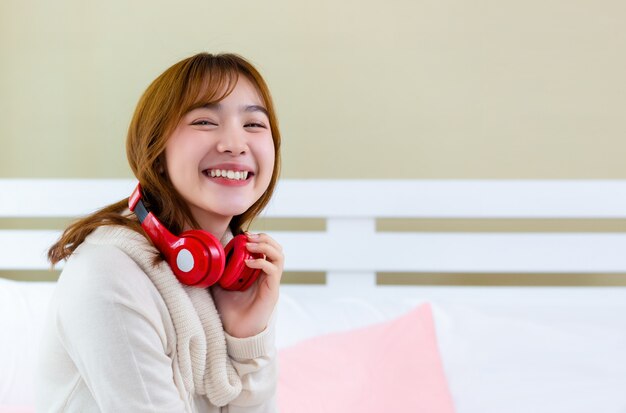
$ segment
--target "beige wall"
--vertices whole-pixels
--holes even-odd
[[[277,103],[284,140],[283,178],[626,178],[626,81],[626,3],[621,1],[537,0],[524,1],[400,0],[383,1],[363,0],[273,1],[141,0],[1,0],[0,9],[0,177],[130,177],[124,150],[125,131],[137,100],[148,84],[170,64],[199,51],[240,53],[252,60],[267,78]],[[508,281],[500,275],[443,279],[444,283],[477,283],[625,285],[625,277],[599,274],[581,279],[566,275],[512,275]],[[592,221],[582,231],[623,231],[624,221]],[[540,230],[581,231],[579,222],[534,223]],[[0,274],[21,279],[56,279],[56,273]],[[436,230],[463,229],[463,222],[434,223]],[[506,231],[525,231],[528,223],[504,222]],[[260,221],[255,229],[267,230],[289,224]],[[441,283],[442,276],[428,276],[410,282]],[[476,229],[493,230],[491,222],[474,222]],[[302,281],[311,276],[291,274],[284,279]],[[0,227],[9,228],[16,223],[3,220]],[[53,222],[51,227],[62,228],[65,223]],[[402,221],[400,227],[411,227],[413,223]]]
[[[280,1],[163,1],[3,0],[0,4],[0,177],[130,177],[124,151],[125,131],[136,101],[149,82],[172,63],[198,51],[234,51],[251,59],[265,75],[276,98],[284,139],[284,178],[626,178],[626,81],[626,3],[619,1],[399,1],[354,1],[324,0],[312,2]]]

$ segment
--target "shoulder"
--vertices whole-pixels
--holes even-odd
[[[113,304],[119,304],[143,307],[156,307],[164,310],[165,305],[158,291],[148,276],[130,256],[116,245],[89,241],[90,235],[74,252],[66,262],[58,281],[55,294],[60,311],[76,311],[88,306],[91,310],[100,310],[104,307],[109,307]],[[143,242],[138,237],[137,242]]]

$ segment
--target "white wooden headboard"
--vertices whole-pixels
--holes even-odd
[[[376,285],[376,272],[486,273],[626,273],[626,233],[492,233],[376,232],[376,218],[477,218],[626,219],[626,180],[565,181],[478,180],[280,180],[275,196],[262,216],[274,218],[321,218],[326,220],[326,231],[282,231],[270,232],[284,247],[286,258],[285,271],[326,271],[328,287],[357,286],[366,288]],[[40,218],[81,216],[128,196],[134,187],[135,180],[102,179],[0,179],[0,218]],[[0,270],[43,270],[51,268],[45,259],[45,251],[58,238],[59,230],[1,229],[0,234]]]

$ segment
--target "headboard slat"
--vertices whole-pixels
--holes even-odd
[[[626,218],[626,180],[535,181],[513,180],[281,180],[278,185],[276,195],[264,213],[266,217],[300,218],[485,218]],[[125,179],[0,179],[0,217],[62,217],[83,215],[129,196],[135,184],[135,180]]]
[[[286,271],[385,272],[437,272],[512,273],[522,272],[537,273],[626,273],[626,234],[612,233],[571,233],[557,234],[535,233],[374,233],[369,236],[362,235],[355,237],[332,235],[321,232],[270,231],[269,234],[282,244],[286,256],[285,267]],[[50,267],[45,260],[45,252],[58,237],[61,232],[45,230],[0,230],[0,268],[12,270],[44,270]]]

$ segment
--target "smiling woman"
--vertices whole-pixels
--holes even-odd
[[[132,195],[70,225],[48,253],[53,264],[66,259],[51,305],[40,353],[38,404],[39,411],[79,410],[83,411],[274,412],[277,376],[274,337],[274,312],[284,260],[281,246],[267,234],[251,234],[245,231],[271,198],[278,177],[280,162],[280,136],[272,100],[266,84],[256,69],[240,56],[229,54],[215,55],[200,53],[171,66],[149,86],[139,102],[129,128],[126,147],[129,163],[140,184]]]

